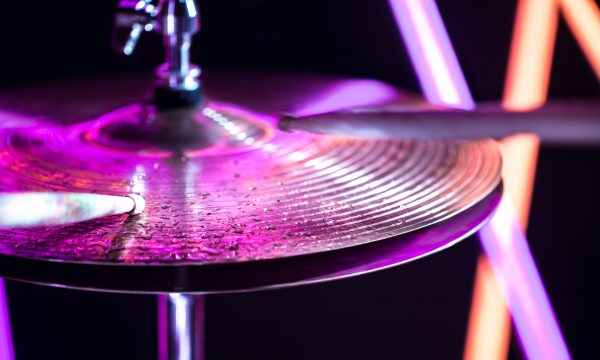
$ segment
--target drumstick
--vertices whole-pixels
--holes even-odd
[[[290,115],[282,117],[279,122],[279,127],[283,130],[301,130],[324,134],[384,138],[443,139],[461,139],[500,138],[517,133],[529,132],[538,134],[544,143],[578,145],[600,145],[600,103],[563,103],[550,105],[532,112],[508,112],[489,106],[473,111],[450,110],[406,111],[390,107],[366,109],[359,109],[297,117]]]
[[[28,227],[67,224],[113,215],[128,213],[132,215],[139,215],[145,209],[145,199],[139,195],[133,194],[126,196],[118,196],[87,193],[47,192],[22,192],[20,193],[0,193],[0,227]]]

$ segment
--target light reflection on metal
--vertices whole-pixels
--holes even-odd
[[[25,116],[9,110],[0,109],[0,128],[4,129],[11,128],[23,128],[40,126],[43,124],[43,120],[41,116],[37,118],[28,116]]]
[[[522,347],[528,359],[569,359],[570,356],[550,303],[528,247],[527,240],[523,234],[509,200],[505,198],[501,203],[495,215],[488,225],[484,226],[479,232],[481,241],[509,306]]]
[[[8,306],[5,290],[4,281],[1,277],[0,280],[0,360],[14,360],[14,352],[12,340],[12,334],[10,324]]]
[[[346,80],[337,82],[326,91],[315,98],[311,98],[304,103],[295,107],[292,111],[295,116],[301,116],[317,114],[355,107],[376,105],[388,102],[398,97],[398,93],[396,89],[391,86],[375,80]]]
[[[175,328],[174,334],[176,339],[173,343],[177,345],[176,349],[170,349],[171,355],[176,351],[176,356],[170,356],[171,359],[184,360],[188,360],[192,359],[192,341],[189,335],[192,333],[191,328],[191,324],[188,317],[188,308],[190,307],[189,300],[183,295],[175,293],[167,295],[169,301],[174,308],[169,311],[174,313],[171,316],[175,323],[169,325]]]
[[[396,21],[406,44],[408,51],[426,97],[432,104],[450,106],[465,109],[473,109],[475,106],[442,20],[434,0],[389,0]]]
[[[132,178],[131,183],[131,191],[138,194],[144,195],[146,191],[145,181],[144,179],[146,176],[146,172],[143,166],[138,164],[135,168],[135,172]]]
[[[197,193],[197,176],[200,171],[199,165],[193,162],[186,162],[184,169],[185,185],[185,190],[186,194],[190,194],[191,195]]]
[[[499,181],[500,157],[495,142],[487,140],[469,142],[394,140],[390,139],[370,140],[279,131],[271,125],[260,125],[260,139],[250,149],[242,148],[233,138],[231,145],[211,146],[204,152],[169,158],[148,157],[138,152],[114,152],[88,142],[80,136],[88,132],[85,123],[74,127],[52,129],[53,136],[34,130],[0,132],[2,143],[14,145],[4,147],[0,157],[3,178],[11,181],[0,181],[3,191],[16,191],[42,183],[55,189],[75,188],[79,191],[130,192],[133,173],[148,173],[143,179],[148,206],[140,220],[146,221],[145,227],[116,219],[94,222],[94,232],[83,225],[69,228],[76,235],[66,237],[62,228],[0,230],[0,253],[36,257],[134,263],[212,263],[264,259],[318,252],[370,242],[405,233],[439,221],[460,212],[480,200],[496,187]],[[225,116],[235,120],[235,126],[251,128],[228,111]],[[33,166],[28,159],[38,159],[43,153],[44,167]],[[194,185],[192,176],[194,164],[201,173]],[[42,232],[47,241],[43,245],[36,242]],[[299,152],[304,154],[297,159],[289,155]],[[56,173],[65,174],[57,178],[47,176]],[[187,192],[193,185],[199,191]]]
[[[165,299],[159,299],[159,305],[166,305],[166,325],[168,328],[168,339],[167,348],[168,358],[174,360],[204,360],[204,298],[199,295],[195,295],[174,293],[166,294]],[[159,310],[159,314],[165,310]],[[165,351],[161,347],[160,351]]]
[[[231,135],[235,136],[235,141],[243,141],[245,145],[251,145],[256,141],[254,137],[244,131],[236,124],[235,120],[227,118],[227,115],[208,106],[202,110],[202,114],[208,118],[212,120],[221,126]]]

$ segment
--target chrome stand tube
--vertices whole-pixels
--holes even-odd
[[[174,293],[162,296],[159,300],[159,360],[204,360],[204,297],[200,295],[195,295]]]

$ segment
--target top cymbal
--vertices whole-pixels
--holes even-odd
[[[282,93],[282,87],[294,81],[274,81],[262,88],[254,82],[242,82],[255,90],[233,88],[214,92],[254,110],[249,111],[219,102],[209,102],[200,111],[224,130],[225,140],[205,149],[194,149],[143,151],[114,148],[95,140],[94,131],[99,125],[140,110],[135,106],[119,109],[100,118],[87,121],[69,118],[70,126],[47,126],[5,130],[0,133],[0,191],[57,191],[94,192],[117,195],[135,193],[143,195],[147,203],[146,211],[138,218],[112,217],[66,226],[0,230],[0,254],[23,258],[89,264],[117,264],[143,267],[164,264],[183,266],[224,264],[291,257],[326,252],[369,243],[414,231],[450,218],[468,209],[489,195],[499,185],[501,161],[497,147],[492,140],[471,141],[425,141],[390,139],[366,139],[278,131],[273,114],[306,104],[313,106],[336,86],[359,86],[361,81],[327,79],[308,83],[314,90],[308,94],[297,87]],[[381,91],[382,98],[370,98],[374,102],[403,96],[376,82],[361,83]],[[75,107],[96,111],[114,106],[109,102],[97,107],[76,102]],[[55,124],[61,118],[55,112],[44,121]],[[320,110],[335,110],[335,104],[329,106],[324,100]],[[413,255],[418,258],[431,249]],[[248,128],[261,130],[246,133]]]

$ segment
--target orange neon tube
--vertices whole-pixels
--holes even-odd
[[[480,255],[477,264],[475,283],[467,333],[467,339],[464,356],[464,360],[477,360],[481,359],[492,360],[503,360],[507,358],[510,338],[511,324],[510,313],[506,311],[504,297],[498,285],[488,259],[485,255]]]
[[[521,0],[518,5],[504,94],[503,105],[506,110],[515,111],[528,111],[541,106],[546,100],[556,33],[558,10],[562,11],[570,28],[599,79],[600,75],[600,11],[593,0]],[[494,277],[490,275],[488,260],[481,255],[478,264],[467,340],[464,359],[506,359],[510,334],[510,319]],[[517,213],[522,228],[526,229],[528,218],[539,143],[539,139],[534,135],[519,135],[504,140],[502,145],[505,162],[504,174],[505,189]]]
[[[504,109],[512,111],[528,111],[540,106],[546,101],[557,23],[558,11],[554,2],[547,0],[522,1],[518,5],[513,39],[508,67],[503,104]],[[481,255],[478,261],[471,312],[469,322],[464,356],[464,360],[476,360],[480,359],[503,360],[507,358],[511,331],[511,321],[503,296],[486,257]],[[539,139],[536,135],[523,134],[505,139],[502,144],[504,162],[503,173],[506,194],[512,201],[522,227],[526,228],[537,158]]]
[[[599,79],[600,79],[600,10],[593,0],[560,0],[560,7],[567,23]]]
[[[464,356],[464,360],[503,360],[507,358],[510,338],[510,316],[505,304],[503,295],[491,270],[489,262],[485,256],[481,255],[478,260],[474,291]],[[504,139],[501,143],[501,148],[504,160],[503,171],[503,177],[505,193],[505,199],[510,199],[523,229],[526,229],[527,225],[536,167],[539,144],[539,139],[536,135],[528,134],[519,134]]]
[[[528,111],[540,106],[546,101],[547,93],[558,19],[558,9],[554,0],[521,0],[518,4],[514,28],[514,32],[508,66],[503,101],[503,108],[512,111]]]

